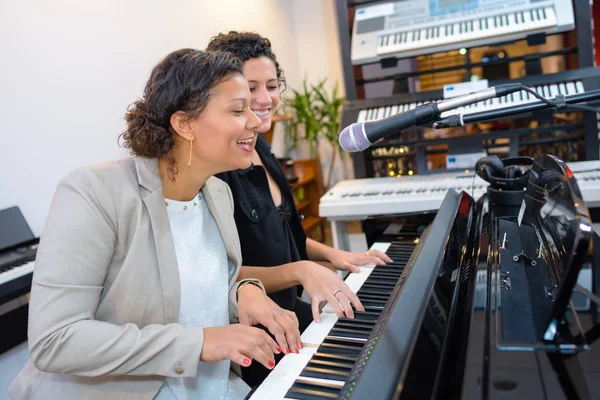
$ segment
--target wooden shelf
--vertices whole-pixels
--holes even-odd
[[[301,201],[296,201],[296,208],[298,212],[299,212],[305,208],[309,206],[310,206],[310,202],[308,200],[305,200]]]
[[[315,179],[315,177],[311,175],[311,176],[306,177],[308,176],[299,177],[298,181],[297,181],[291,185],[293,191],[308,184],[314,181]]]
[[[314,216],[308,216],[302,221],[302,225],[305,231],[309,231],[314,228],[322,222],[320,217]]]
[[[322,184],[319,166],[316,159],[294,160],[294,173],[299,179],[291,185],[295,200],[296,208],[303,217],[302,224],[304,230],[309,237],[314,229],[320,228],[321,236],[322,241],[324,237],[324,219],[320,218],[318,211],[319,203],[322,192]]]

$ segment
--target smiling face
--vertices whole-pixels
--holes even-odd
[[[252,151],[256,142],[256,133],[261,125],[261,121],[250,108],[251,96],[247,80],[240,74],[235,74],[228,79],[220,83],[211,90],[211,95],[205,108],[197,119],[189,121],[190,134],[194,138],[193,145],[193,157],[191,165],[196,166],[212,174],[238,169],[248,168],[251,164]]]
[[[261,124],[257,131],[261,133],[267,132],[271,126],[273,116],[276,109],[280,102],[280,91],[276,68],[272,60],[265,56],[250,59],[245,62],[243,72],[248,82],[252,98],[250,107],[260,119]]]

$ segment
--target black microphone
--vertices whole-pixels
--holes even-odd
[[[455,109],[465,105],[471,104],[497,97],[501,97],[514,92],[521,90],[522,84],[518,83],[497,86],[439,102],[440,103],[430,103],[422,105],[414,109],[378,121],[354,123],[348,126],[342,130],[339,136],[339,142],[341,147],[348,152],[357,152],[365,150],[378,140],[382,138],[399,132],[405,129],[432,121],[446,111]]]

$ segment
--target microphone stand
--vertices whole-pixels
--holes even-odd
[[[428,122],[427,126],[431,126],[435,129],[463,126],[468,123],[489,121],[510,116],[541,110],[554,108],[558,110],[569,109],[568,105],[596,100],[600,99],[600,89],[584,93],[567,96],[563,96],[563,102],[556,98],[549,100],[557,104],[553,105],[540,101],[519,105],[502,108],[494,110],[471,113],[466,115],[460,114],[455,114],[442,118],[438,118],[432,122]],[[573,110],[576,111],[586,111],[584,110]]]

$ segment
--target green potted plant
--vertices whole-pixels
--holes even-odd
[[[301,91],[292,89],[294,96],[289,105],[294,111],[294,117],[290,126],[289,134],[291,144],[287,149],[287,153],[296,147],[300,139],[308,143],[311,157],[315,157],[322,168],[322,164],[319,149],[319,142],[324,140],[330,143],[332,148],[332,154],[326,179],[324,183],[325,188],[330,188],[334,164],[338,153],[343,157],[343,153],[339,144],[338,139],[342,106],[346,99],[339,95],[339,86],[336,82],[330,95],[325,87],[327,80],[323,79],[314,85],[308,84],[305,77]]]

